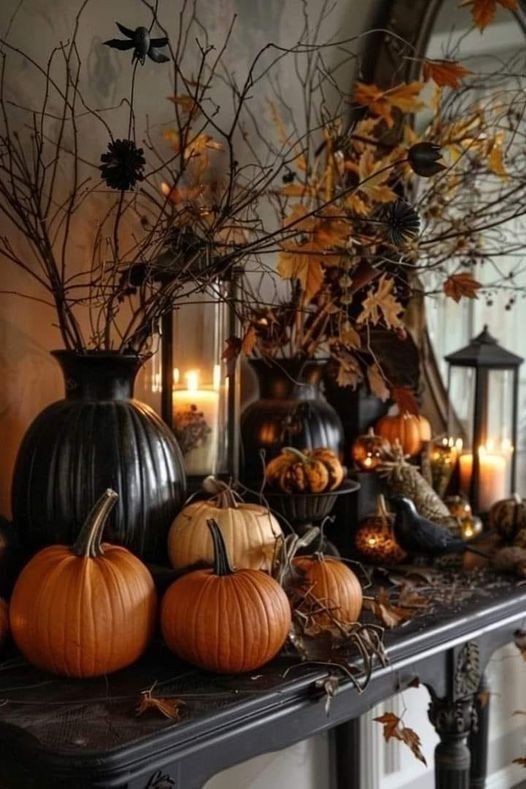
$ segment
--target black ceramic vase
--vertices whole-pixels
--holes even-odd
[[[249,483],[262,479],[263,469],[261,450],[265,451],[265,462],[277,455],[284,446],[291,446],[301,449],[326,447],[341,455],[343,448],[343,427],[335,409],[322,397],[320,386],[325,361],[303,361],[292,359],[267,360],[256,359],[249,361],[258,378],[260,398],[246,407],[241,416],[241,446],[242,450],[241,465],[244,479]]]
[[[12,495],[13,520],[25,549],[31,553],[45,545],[57,543],[71,544],[91,507],[106,488],[113,488],[120,496],[104,535],[106,541],[122,544],[147,561],[165,564],[167,532],[185,497],[185,478],[182,456],[174,435],[150,407],[133,399],[134,381],[143,361],[136,356],[101,352],[78,354],[66,351],[52,353],[61,366],[65,381],[66,398],[50,405],[32,423],[21,444],[15,467]]]

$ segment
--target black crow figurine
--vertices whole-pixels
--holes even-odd
[[[120,31],[128,39],[112,39],[104,42],[104,44],[113,48],[121,50],[133,49],[132,63],[138,60],[143,66],[147,56],[156,63],[168,62],[169,58],[158,50],[168,44],[168,38],[164,37],[160,38],[152,38],[148,29],[144,27],[137,27],[134,31],[128,28],[116,21],[116,24]]]
[[[394,532],[397,540],[401,546],[408,554],[432,557],[452,553],[469,551],[488,558],[486,554],[467,544],[461,539],[453,535],[448,529],[433,522],[419,515],[413,502],[409,498],[395,496],[387,499],[395,511]]]

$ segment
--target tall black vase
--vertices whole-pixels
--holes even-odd
[[[250,482],[261,480],[263,469],[260,450],[265,450],[265,461],[275,457],[284,446],[291,446],[301,449],[326,447],[341,455],[343,447],[343,429],[340,419],[332,406],[323,398],[320,387],[325,362],[288,359],[270,360],[257,359],[249,361],[258,378],[260,398],[246,407],[241,416],[241,465],[243,478]]]
[[[102,352],[79,354],[66,351],[53,352],[62,369],[66,393],[65,399],[48,406],[34,421],[23,439],[16,462],[12,492],[13,519],[25,549],[31,553],[45,545],[57,543],[71,544],[91,507],[106,488],[113,488],[120,496],[104,535],[105,540],[122,544],[147,561],[165,564],[167,532],[185,497],[186,484],[182,456],[174,435],[150,407],[133,399],[134,381],[143,361],[136,356]]]

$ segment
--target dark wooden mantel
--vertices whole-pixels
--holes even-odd
[[[483,789],[485,768],[486,710],[477,710],[477,698],[485,667],[494,650],[513,640],[516,632],[526,628],[526,589],[513,579],[486,587],[482,580],[471,598],[416,619],[386,634],[389,666],[376,668],[367,690],[360,695],[349,681],[343,681],[326,713],[322,685],[328,671],[324,668],[302,666],[282,676],[290,660],[278,660],[253,676],[221,677],[208,675],[179,664],[158,645],[139,664],[106,678],[87,681],[63,680],[32,669],[15,656],[12,661],[2,664],[0,674],[0,785],[5,789],[67,788],[197,789],[218,771],[262,753],[282,748],[326,730],[331,730],[331,784],[334,789],[357,789],[358,763],[354,721],[375,704],[418,680],[430,690],[430,717],[441,738],[435,754],[437,785],[442,789]],[[154,685],[157,696],[179,696],[185,700],[184,717],[176,723],[150,713],[137,718],[134,712],[142,691]],[[471,773],[468,741],[473,753]],[[478,734],[471,730],[477,721]]]

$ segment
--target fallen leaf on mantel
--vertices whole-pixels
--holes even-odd
[[[178,720],[181,718],[182,708],[186,705],[181,699],[173,698],[153,697],[151,689],[141,693],[141,698],[136,710],[137,717],[148,711],[153,711],[157,712],[164,717],[173,720]]]
[[[421,740],[418,734],[413,730],[404,726],[401,718],[391,712],[387,712],[373,720],[383,725],[383,733],[386,743],[392,739],[396,739],[406,744],[410,749],[416,758],[420,760],[423,764],[427,766],[426,760],[421,750]]]
[[[477,291],[483,286],[477,281],[467,272],[460,273],[451,275],[443,282],[443,290],[446,296],[451,298],[458,303],[462,297],[474,299],[477,298]]]
[[[526,768],[526,757],[520,757],[513,759],[513,763],[516,763]]]
[[[522,630],[518,630],[514,635],[514,642],[516,646],[519,650],[521,654],[524,661],[526,661],[526,632]]]

